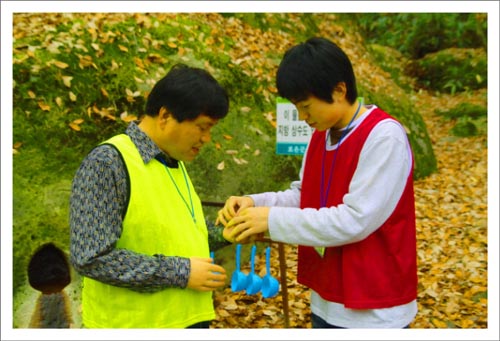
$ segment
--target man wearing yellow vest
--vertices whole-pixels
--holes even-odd
[[[221,228],[213,226],[207,227],[200,200],[186,171],[184,163],[195,158],[204,144],[211,140],[211,128],[228,113],[229,103],[227,93],[211,75],[204,70],[177,64],[153,88],[147,99],[146,112],[137,122],[131,122],[124,133],[113,137],[93,149],[82,162],[74,177],[70,201],[70,259],[73,266],[83,277],[82,300],[82,323],[85,328],[209,328],[210,321],[215,318],[212,296],[212,291],[225,285],[226,275],[224,268],[213,263],[209,252],[230,244],[224,239]]]

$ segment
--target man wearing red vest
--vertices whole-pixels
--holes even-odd
[[[225,234],[237,242],[246,242],[267,232],[272,240],[299,245],[298,270],[298,282],[311,288],[312,328],[403,328],[409,326],[417,312],[417,277],[416,232],[413,184],[413,155],[404,127],[395,119],[375,105],[363,105],[358,98],[354,73],[349,58],[335,43],[323,38],[312,38],[288,50],[277,71],[277,85],[280,95],[296,104],[300,118],[315,129],[307,148],[300,173],[300,180],[293,182],[289,190],[230,197],[218,215],[218,221],[226,226]]]

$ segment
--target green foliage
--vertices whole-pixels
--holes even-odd
[[[483,88],[487,86],[487,59],[484,50],[463,49],[459,50],[455,49],[447,49],[434,53],[428,54],[424,57],[409,64],[407,71],[409,75],[417,78],[419,86],[441,92],[445,92],[453,94],[468,90],[473,90]]]
[[[240,195],[268,191],[281,190],[287,188],[290,182],[297,179],[302,157],[275,155],[275,132],[273,127],[262,119],[260,112],[265,112],[274,109],[268,105],[261,108],[257,107],[246,114],[236,108],[213,129],[212,139],[215,142],[204,147],[198,157],[188,165],[188,169],[199,194],[203,200],[223,202],[230,195]],[[224,150],[217,149],[216,145],[224,144]],[[226,141],[223,136],[229,135],[231,139]],[[220,163],[224,165],[222,169],[217,168]]]
[[[57,179],[57,174],[51,175],[46,173],[44,167],[46,166],[44,156],[40,153],[27,151],[16,156],[13,169],[14,174],[13,183],[14,192],[13,199],[13,270],[13,282],[15,291],[27,280],[27,268],[31,257],[38,247],[46,243],[52,242],[66,251],[69,239],[69,231],[67,227],[67,218],[70,182],[67,178]],[[55,165],[48,165],[48,168],[57,169]],[[62,161],[59,167],[64,168]]]
[[[487,109],[481,106],[468,103],[462,103],[447,111],[436,110],[436,114],[440,115],[448,119],[456,120],[456,123],[450,132],[454,135],[460,137],[465,137],[477,135],[482,133],[487,134]]]
[[[376,62],[382,69],[390,74],[392,80],[401,88],[407,92],[412,92],[412,86],[407,81],[404,72],[403,72],[406,66],[406,59],[401,52],[394,48],[387,46],[376,44],[371,44],[367,47]]]
[[[360,13],[352,16],[354,22],[370,46],[371,51],[382,67],[393,76],[400,86],[403,82],[398,81],[403,74],[417,79],[416,87],[454,94],[459,92],[487,87],[487,60],[486,56],[487,44],[487,15],[482,13]],[[388,51],[381,46],[392,47],[411,60],[408,66],[402,65],[400,61],[394,60],[394,53],[384,54]]]
[[[314,14],[310,13],[302,13],[300,22],[302,27],[298,30],[296,25],[290,21],[287,13],[221,13],[222,17],[229,18],[234,17],[251,26],[259,29],[263,31],[268,31],[275,30],[278,28],[283,31],[294,36],[297,41],[305,40],[317,34],[319,30],[316,19]]]
[[[440,115],[446,118],[452,119],[456,118],[465,117],[473,118],[474,119],[487,116],[487,108],[482,106],[469,103],[461,103],[451,109],[446,111],[440,110],[435,110],[436,114]]]
[[[459,118],[455,126],[451,129],[451,133],[456,136],[463,137],[472,136],[477,135],[478,131],[477,126],[466,117],[462,117],[460,118]]]
[[[429,53],[452,47],[463,48],[487,48],[487,13],[360,13],[354,15],[354,19],[362,34],[367,42],[390,46],[397,49],[404,54],[413,59],[418,59]]]
[[[432,146],[426,143],[429,139],[425,123],[420,115],[417,115],[414,108],[409,101],[403,99],[396,101],[388,95],[384,93],[374,93],[365,91],[361,88],[365,103],[371,103],[375,104],[380,108],[400,121],[406,129],[408,136],[414,155],[415,162],[414,177],[416,179],[422,178],[431,174],[437,170],[437,161]]]

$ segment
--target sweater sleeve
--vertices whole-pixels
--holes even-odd
[[[271,208],[268,220],[270,237],[274,240],[294,244],[322,247],[343,245],[357,242],[364,239],[382,225],[394,210],[402,194],[411,169],[412,161],[411,150],[403,127],[392,119],[378,124],[370,134],[361,152],[357,169],[354,174],[350,184],[348,193],[344,197],[342,204],[337,206],[318,209],[309,208],[303,209],[281,205],[276,205]],[[289,199],[288,194],[284,193],[264,194],[255,197],[256,206],[275,203],[280,204]]]
[[[100,146],[93,150],[84,160],[75,175],[72,186],[72,191],[70,199],[70,259],[73,266],[80,274],[108,284],[128,288],[135,291],[144,292],[153,292],[169,287],[186,287],[190,272],[190,262],[188,258],[159,255],[150,256],[123,249],[116,249],[115,244],[120,237],[122,228],[122,217],[127,205],[128,188],[126,171],[118,153],[114,148],[107,146]]]

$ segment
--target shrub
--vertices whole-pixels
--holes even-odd
[[[368,13],[354,14],[356,23],[367,42],[390,46],[397,49],[411,58],[418,59],[427,54],[452,47],[465,48],[487,48],[487,15],[483,13]]]
[[[487,117],[487,108],[482,106],[469,103],[461,103],[451,109],[446,111],[436,109],[436,114],[440,115],[446,118],[453,119],[455,118],[466,117],[475,119],[481,117]]]
[[[439,110],[435,110],[436,114],[440,115],[448,119],[456,120],[456,123],[450,131],[451,134],[460,137],[465,137],[477,135],[481,133],[487,133],[487,109],[482,106],[466,103],[462,103],[449,110],[445,111]]]
[[[417,78],[417,86],[441,92],[454,94],[459,92],[487,87],[487,59],[484,50],[480,49],[456,49],[452,48],[429,54],[424,57],[409,64],[406,70],[408,74]]]

